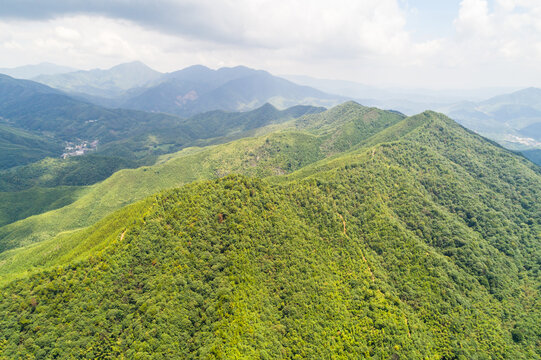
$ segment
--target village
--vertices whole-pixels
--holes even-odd
[[[64,147],[64,152],[61,157],[64,159],[74,156],[80,156],[85,154],[85,153],[97,150],[97,145],[98,147],[99,140],[92,141],[83,141],[77,145],[75,142],[66,142],[65,149]]]

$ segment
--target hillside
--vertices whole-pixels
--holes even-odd
[[[133,168],[137,166],[135,162],[116,157],[106,157],[92,154],[84,156],[70,157],[65,159],[49,157],[27,165],[14,167],[4,170],[0,170],[0,227],[22,219],[66,206],[78,199],[84,192],[85,186],[94,184],[107,178],[120,169]],[[33,154],[35,149],[31,149]]]
[[[7,358],[29,355],[69,357],[289,358],[472,359],[541,359],[541,316],[540,289],[541,177],[537,166],[461,127],[441,114],[430,112],[392,122],[363,136],[344,153],[341,146],[352,132],[346,120],[335,134],[329,130],[348,116],[359,129],[369,129],[391,114],[350,104],[298,120],[294,123],[300,134],[321,139],[328,157],[305,162],[286,177],[268,170],[253,175],[275,175],[265,180],[232,175],[217,180],[198,182],[160,193],[110,215],[90,228],[62,235],[55,240],[1,253],[0,270],[3,274],[24,273],[35,266],[45,268],[6,284],[0,290],[0,349]],[[252,138],[234,142],[237,153],[224,154],[226,143],[217,154],[241,164]],[[287,132],[267,136],[287,136]]]
[[[86,193],[83,187],[94,184],[105,179],[120,169],[131,168],[154,163],[158,155],[170,153],[187,146],[202,146],[227,142],[235,139],[267,133],[303,115],[321,112],[325,109],[308,106],[297,106],[281,111],[268,104],[260,108],[249,112],[239,113],[228,113],[219,111],[201,114],[189,119],[178,119],[176,126],[166,129],[160,129],[158,124],[153,128],[150,122],[147,133],[100,145],[97,152],[92,152],[83,156],[69,157],[65,159],[57,158],[48,158],[22,166],[25,163],[17,159],[12,159],[7,150],[0,158],[14,167],[0,171],[0,201],[9,201],[0,211],[0,226],[34,215],[65,206],[75,201]],[[34,155],[33,160],[39,160],[43,155],[35,147],[28,150],[28,154]],[[34,196],[42,201],[27,201]],[[101,207],[89,211],[100,213]],[[58,201],[48,195],[65,199]],[[111,205],[116,207],[117,202],[112,199]],[[136,189],[132,196],[141,194]],[[158,186],[150,188],[157,190],[162,189]],[[173,177],[169,181],[179,181]],[[124,132],[130,132],[128,127]],[[64,186],[56,190],[57,186]],[[52,200],[50,205],[47,199]]]
[[[14,79],[4,75],[0,75],[0,125],[4,125],[30,132],[36,136],[55,144],[56,148],[55,155],[60,157],[61,149],[66,141],[78,144],[84,141],[92,141],[96,140],[102,145],[140,136],[152,134],[152,131],[158,131],[178,127],[182,119],[172,116],[161,114],[153,114],[129,110],[103,108],[95,105],[72,98],[59,91],[33,81]],[[148,145],[141,157],[151,154],[153,150]],[[185,141],[181,134],[176,133],[179,142]],[[138,157],[133,153],[125,155],[134,158]]]
[[[61,140],[72,141],[79,139],[98,139],[104,144],[124,137],[146,132],[151,127],[171,127],[178,123],[180,119],[172,116],[117,109],[108,109],[77,100],[49,87],[32,81],[15,79],[0,75],[0,114],[2,121],[12,126],[35,132],[44,132],[52,134]]]
[[[0,251],[10,248],[48,239],[63,231],[71,230],[90,225],[117,209],[159,191],[179,186],[196,180],[216,178],[231,173],[241,173],[252,176],[263,177],[288,173],[309,164],[353,147],[361,141],[374,133],[400,121],[403,117],[396,114],[362,106],[351,102],[339,106],[320,114],[307,115],[280,125],[283,130],[253,138],[247,138],[221,145],[201,148],[188,148],[176,154],[164,155],[155,166],[119,171],[109,178],[86,189],[71,205],[10,224],[0,228]],[[322,119],[329,121],[334,118],[337,124],[322,128]],[[240,125],[248,118],[241,116]]]
[[[308,106],[299,106],[289,110],[280,111],[270,105],[253,112],[230,114],[224,112],[201,114],[191,120],[164,114],[130,110],[105,108],[75,99],[47,86],[31,81],[14,79],[0,74],[0,141],[10,136],[10,141],[6,145],[0,143],[6,150],[0,157],[0,163],[5,168],[39,160],[47,156],[59,157],[66,142],[76,145],[86,142],[97,142],[97,152],[104,156],[115,157],[136,161],[140,164],[151,164],[156,156],[177,151],[187,146],[224,142],[223,138],[230,139],[246,136],[260,127],[289,120],[307,113],[323,111],[323,108],[316,108]],[[36,151],[32,152],[19,145],[32,136],[37,139],[32,144]],[[6,126],[21,130],[5,132]],[[26,139],[19,139],[27,132]],[[13,138],[17,133],[20,138]],[[213,126],[222,121],[219,126]]]
[[[0,122],[0,170],[5,169],[19,165],[22,165],[34,162],[48,156],[60,156],[62,151],[62,147],[58,142],[51,138],[45,137],[20,129],[15,128]]]

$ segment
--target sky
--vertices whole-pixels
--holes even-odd
[[[161,72],[174,71],[195,64],[202,64],[212,68],[241,65],[267,70],[274,74],[306,75],[319,78],[350,80],[366,84],[389,87],[446,89],[453,88],[514,87],[541,86],[541,0],[535,0],[212,0],[0,0],[0,68],[47,62],[83,69],[106,68],[125,62],[139,60]]]

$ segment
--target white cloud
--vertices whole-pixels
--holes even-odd
[[[108,67],[124,61],[140,60],[162,71],[171,71],[197,63],[213,67],[243,65],[266,69],[274,73],[298,73],[321,77],[340,78],[375,84],[430,87],[508,85],[514,82],[526,83],[541,75],[537,65],[541,59],[541,2],[537,0],[496,0],[492,7],[486,0],[462,0],[454,24],[456,33],[446,38],[433,38],[428,41],[415,41],[407,30],[413,13],[404,0],[337,0],[332,3],[321,0],[291,0],[287,2],[272,0],[231,0],[218,2],[209,0],[156,0],[155,10],[152,2],[142,0],[132,3],[111,0],[111,10],[102,2],[102,8],[82,9],[77,16],[75,9],[44,19],[14,20],[0,20],[0,67],[47,61],[83,68]]]
[[[460,6],[458,17],[455,22],[455,24],[459,38],[485,38],[493,36],[494,28],[490,18],[494,16],[488,13],[488,2],[485,0],[463,0]]]
[[[61,26],[57,26],[55,29],[55,34],[59,37],[66,40],[72,41],[76,41],[81,39],[81,34],[76,30],[72,28],[68,28]]]
[[[53,52],[61,50],[69,51],[78,58],[76,65],[86,67],[90,65],[81,60],[84,55],[93,60],[99,55],[117,57],[119,61],[135,58],[143,60],[155,58],[149,52],[167,53],[178,58],[179,53],[188,53],[195,59],[207,59],[214,63],[254,63],[257,55],[274,57],[274,62],[279,63],[278,56],[290,56],[292,59],[282,59],[283,63],[316,61],[320,59],[340,61],[345,58],[353,60],[410,54],[421,56],[432,48],[434,44],[414,44],[405,30],[406,15],[395,0],[339,0],[331,6],[325,1],[292,0],[286,3],[267,0],[243,0],[219,2],[203,0],[195,2],[183,2],[185,6],[191,5],[193,13],[206,15],[192,19],[193,30],[184,30],[185,36],[161,32],[130,21],[86,15],[66,16],[46,21],[17,21],[3,22],[7,32],[18,39],[25,38],[29,53],[39,48],[43,55],[47,48],[51,49],[50,57],[59,57]],[[198,28],[204,28],[215,36],[202,35],[198,37]],[[170,67],[161,60],[159,66],[171,68],[175,60],[169,57]],[[181,62],[187,57],[180,55]],[[230,58],[236,53],[236,59]],[[261,63],[268,63],[268,58]]]
[[[459,41],[458,45],[464,45],[471,50],[479,49],[470,55],[475,55],[482,61],[525,59],[540,60],[534,50],[536,44],[541,41],[541,2],[526,0],[497,0],[493,10],[489,13],[487,0],[463,0],[460,7],[460,11],[455,23]]]

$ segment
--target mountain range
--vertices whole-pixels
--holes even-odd
[[[26,65],[13,68],[0,68],[0,74],[4,74],[15,78],[24,79],[31,79],[41,75],[56,75],[76,71],[75,68],[44,62],[43,63],[32,65]]]
[[[3,168],[23,164],[49,156],[60,156],[66,142],[77,144],[96,141],[98,145],[97,151],[103,155],[120,157],[145,163],[157,155],[178,150],[185,146],[196,144],[195,140],[220,141],[219,137],[236,136],[262,126],[300,116],[306,113],[321,111],[325,109],[306,106],[297,106],[287,110],[281,111],[268,104],[253,112],[237,113],[211,112],[186,119],[161,113],[151,113],[133,110],[104,108],[69,96],[59,91],[32,81],[14,79],[0,74],[0,139],[6,139],[0,146],[14,155],[2,157]],[[220,123],[215,122],[213,127],[209,128],[211,120],[206,121],[207,118],[220,118]],[[29,147],[43,150],[32,152],[32,156],[27,155]]]
[[[96,69],[85,71],[81,70],[56,74],[39,75],[31,79],[68,93],[83,94],[100,97],[113,97],[121,95],[126,91],[133,88],[144,86],[160,78],[162,74],[152,69],[140,62],[132,62],[115,66],[108,70]]]
[[[302,116],[265,135],[163,156],[154,166],[120,171],[70,205],[2,227],[0,263],[3,285],[0,295],[0,349],[7,358],[35,354],[42,356],[228,358],[232,357],[313,358],[364,356],[374,358],[540,358],[539,250],[541,174],[537,166],[466,129],[441,114],[428,111],[410,118],[350,102],[321,113]],[[167,188],[192,183],[173,190]]]
[[[540,148],[541,124],[540,117],[541,89],[535,88],[529,88],[518,90],[503,88],[499,88],[464,90],[454,90],[388,89],[365,85],[350,81],[319,79],[303,76],[284,76],[289,80],[316,88],[320,90],[354,99],[366,105],[395,110],[410,115],[429,109],[433,109],[446,114],[463,125],[490,138],[507,147],[517,150],[522,150]]]
[[[121,108],[173,114],[185,117],[212,110],[238,111],[252,110],[268,102],[281,109],[300,104],[307,104],[328,107],[352,98],[368,106],[392,109],[411,115],[427,109],[433,109],[444,113],[467,127],[508,147],[520,151],[540,147],[539,102],[539,89],[531,88],[500,95],[508,89],[489,89],[450,91],[386,89],[369,86],[350,81],[329,80],[290,75],[280,78],[263,71],[254,70],[242,66],[215,70],[199,65],[168,73],[160,73],[138,61],[119,65],[107,70],[99,69],[38,76],[33,79],[87,102],[111,108]]]
[[[245,111],[254,109],[266,103],[270,103],[281,109],[296,105],[332,106],[344,101],[344,97],[333,95],[305,86],[301,86],[263,71],[240,66],[215,70],[199,65],[192,66],[178,71],[163,74],[153,70],[140,62],[133,62],[116,66],[106,70],[79,71],[61,74],[39,76],[32,79],[98,105],[172,114],[187,117],[203,112],[215,110],[236,111]]]
[[[492,138],[506,146],[521,149],[541,146],[541,89],[535,88],[528,88],[512,93],[498,96],[479,102],[464,102],[450,106],[442,110],[465,126]]]
[[[105,70],[80,71],[44,77],[58,88],[0,74],[0,358],[94,358],[273,359],[277,358],[458,359],[541,359],[541,168],[531,161],[539,161],[539,150],[531,149],[520,155],[479,134],[501,126],[511,129],[517,137],[536,136],[538,89],[530,89],[484,101],[446,105],[470,130],[442,113],[426,111],[408,117],[399,111],[377,109],[295,84],[262,71],[241,67],[213,70],[200,66],[162,75],[137,62]],[[312,105],[336,102],[343,103],[326,108]]]

